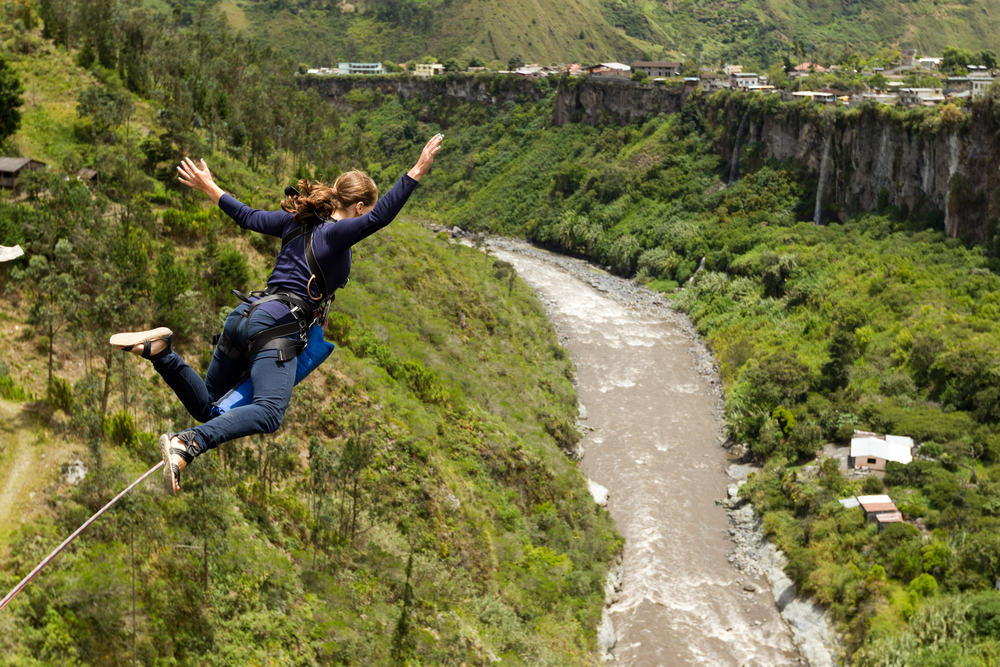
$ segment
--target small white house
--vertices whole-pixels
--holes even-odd
[[[836,95],[832,93],[815,91],[798,91],[789,94],[788,97],[790,101],[794,101],[802,99],[807,99],[818,103],[827,104],[834,104],[836,101]]]
[[[745,89],[754,86],[760,85],[759,77],[757,73],[744,73],[743,72],[731,74],[731,87],[737,89]]]
[[[885,470],[887,461],[892,461],[908,465],[912,460],[913,441],[910,437],[887,435],[880,435],[867,432],[855,431],[851,444],[849,459],[849,467],[860,468],[867,468],[873,470]]]

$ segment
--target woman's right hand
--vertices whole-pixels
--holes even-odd
[[[428,172],[439,149],[443,138],[443,134],[438,134],[431,138],[422,150],[421,155],[416,164],[408,173],[410,177],[417,181]]]
[[[195,163],[189,158],[184,158],[180,166],[177,167],[179,174],[178,180],[183,184],[206,193],[213,201],[217,205],[221,196],[225,193],[215,183],[207,165],[203,158],[200,163],[204,169],[199,169]]]

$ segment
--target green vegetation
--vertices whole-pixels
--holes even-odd
[[[516,280],[510,266],[401,220],[357,248],[351,285],[340,294],[327,333],[339,346],[330,360],[298,387],[280,432],[229,444],[200,458],[184,475],[180,497],[165,498],[154,482],[136,490],[81,536],[3,612],[0,653],[10,665],[114,665],[130,663],[192,665],[447,665],[476,664],[591,665],[607,564],[622,546],[606,511],[596,507],[576,466],[563,454],[578,441],[572,367],[533,292]],[[286,63],[217,22],[188,28],[169,21],[130,25],[155,41],[143,60],[68,13],[65,30],[79,30],[80,50],[68,50],[11,21],[0,26],[0,43],[19,39],[29,47],[5,55],[26,84],[24,122],[9,142],[55,167],[23,178],[20,193],[0,200],[0,245],[23,244],[28,257],[0,267],[0,392],[4,442],[0,450],[0,586],[6,592],[66,535],[158,459],[157,434],[191,426],[191,419],[147,364],[107,346],[109,332],[156,323],[174,328],[176,348],[203,371],[213,351],[208,342],[233,304],[228,289],[263,285],[279,242],[242,231],[175,185],[172,166],[180,155],[205,156],[220,183],[248,203],[272,208],[284,183],[357,164],[365,138],[356,125],[344,126],[332,108],[275,76]],[[368,170],[386,190],[415,155],[407,148]],[[90,473],[75,487],[61,481],[58,464],[83,459]],[[438,126],[407,119],[392,130],[412,140],[432,135]],[[92,186],[67,175],[81,166],[97,167],[100,181]]]
[[[741,95],[694,96],[680,113],[619,126],[551,125],[556,80],[536,82],[547,97],[538,103],[483,105],[445,97],[399,99],[359,89],[349,98],[358,113],[338,113],[281,77],[295,67],[214,19],[181,8],[165,18],[134,11],[141,35],[158,36],[139,61],[87,27],[57,48],[26,28],[6,27],[5,43],[28,45],[8,57],[39,106],[27,105],[14,145],[36,147],[42,160],[100,166],[101,187],[94,199],[75,181],[28,181],[24,201],[2,203],[0,242],[23,242],[34,257],[3,274],[6,319],[30,327],[3,341],[5,396],[46,396],[35,408],[44,424],[85,447],[93,475],[68,493],[45,488],[46,504],[9,543],[8,582],[151,459],[153,434],[189,423],[165,388],[103,344],[109,330],[153,319],[176,328],[181,350],[207,350],[231,286],[261,284],[276,243],[238,232],[175,188],[170,168],[179,155],[205,155],[225,187],[257,205],[296,177],[329,177],[350,166],[367,170],[384,190],[400,175],[428,135],[446,130],[446,144],[408,211],[433,221],[522,237],[592,259],[665,292],[694,322],[722,364],[729,434],[767,466],[742,491],[763,512],[766,534],[789,555],[789,576],[830,608],[848,651],[859,665],[988,664],[997,659],[995,578],[1000,576],[1000,400],[997,345],[1000,286],[997,238],[982,246],[944,237],[941,212],[888,208],[819,227],[811,223],[817,183],[792,165],[769,161],[752,142],[743,149],[743,178],[725,188],[728,151],[744,113],[821,125],[876,121],[931,135],[971,122],[954,107],[900,111],[870,106],[848,111]],[[455,664],[499,657],[511,664],[586,664],[590,658],[604,564],[618,545],[605,513],[595,512],[578,474],[557,450],[574,444],[572,373],[535,300],[504,265],[404,224],[367,242],[328,333],[341,347],[321,371],[298,389],[283,435],[238,444],[199,461],[185,481],[187,495],[167,502],[141,492],[59,564],[15,608],[16,629],[0,640],[23,664],[122,661],[131,645],[128,536],[135,523],[139,587],[138,642],[146,662],[169,654],[179,663],[251,664],[269,659],[307,664]],[[888,469],[883,483],[847,481],[832,462],[815,459],[824,442],[842,442],[857,428],[911,435],[922,444],[917,462]],[[885,488],[908,521],[879,533],[835,499]],[[642,40],[662,31],[621,3],[601,8]],[[367,45],[381,34],[375,11],[340,15],[346,29],[362,23]],[[743,44],[764,42],[755,31],[772,18],[730,24]],[[847,14],[831,5],[828,19],[850,36]],[[52,382],[22,362],[50,365]],[[58,94],[74,76],[83,94]],[[484,56],[509,59],[531,51],[519,49]],[[65,285],[81,295],[76,301],[57,298]],[[985,99],[978,111],[994,115],[996,99]],[[89,68],[89,75],[63,66],[72,59]],[[924,11],[920,2],[900,6],[900,13]],[[300,19],[320,21],[319,5]]]
[[[394,161],[411,145],[399,131],[419,117],[440,123],[449,138],[418,201],[427,218],[493,233],[523,236],[560,250],[583,255],[662,290],[689,285],[669,297],[690,315],[717,355],[726,389],[728,433],[768,466],[743,491],[763,513],[766,532],[790,557],[789,573],[802,590],[830,607],[848,651],[867,664],[930,664],[946,655],[967,661],[997,659],[997,646],[966,606],[967,597],[990,589],[1000,573],[996,535],[1000,513],[1000,438],[997,383],[1000,286],[997,244],[973,245],[944,237],[941,212],[885,209],[817,228],[812,222],[816,183],[789,165],[766,160],[752,143],[744,149],[745,176],[727,189],[719,182],[730,170],[712,146],[730,146],[737,124],[725,121],[748,113],[818,123],[854,123],[870,116],[932,134],[954,123],[949,110],[884,111],[874,107],[836,111],[809,104],[785,104],[774,98],[719,93],[692,101],[682,111],[622,127],[551,126],[551,101],[489,108],[446,100],[385,100],[344,120],[362,131],[370,160]],[[846,481],[835,462],[814,460],[824,442],[845,442],[856,428],[910,435],[923,444],[921,461],[888,471],[885,480]],[[889,492],[910,523],[879,532],[856,511],[845,510],[835,501],[849,494]],[[926,642],[941,615],[958,634],[943,648]],[[703,257],[706,267],[688,284]]]
[[[902,3],[885,0],[848,3],[818,0],[805,4],[781,0],[742,0],[738,2],[679,0],[568,0],[554,4],[518,0],[447,2],[440,0],[374,0],[352,3],[329,0],[284,0],[280,2],[258,2],[251,0],[146,0],[146,5],[170,12],[184,23],[196,24],[204,14],[221,15],[233,26],[253,33],[297,62],[329,67],[339,60],[376,60],[400,62],[432,55],[441,61],[456,57],[463,65],[477,57],[499,69],[514,57],[545,63],[647,60],[677,60],[691,66],[741,62],[760,72],[780,62],[782,53],[796,51],[802,60],[827,64],[855,54],[872,57],[882,49],[916,48],[921,54],[940,55],[947,46],[959,47],[973,54],[1000,49],[994,22],[1000,11],[1000,0],[971,0],[963,4],[921,0]]]

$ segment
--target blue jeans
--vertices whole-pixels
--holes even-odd
[[[154,368],[174,392],[190,414],[203,424],[194,428],[196,442],[202,452],[215,448],[224,442],[249,435],[275,432],[282,422],[285,411],[290,400],[294,384],[297,358],[284,362],[278,360],[278,350],[261,350],[244,360],[234,361],[217,347],[204,380],[175,352],[153,362]],[[251,405],[235,408],[218,417],[211,418],[211,406],[243,379],[248,371],[254,387],[254,399]],[[249,305],[241,304],[226,319],[224,331],[237,349],[246,349],[246,320],[240,316]],[[263,330],[275,326],[276,319],[259,308],[252,313],[249,323],[249,333],[251,337]]]

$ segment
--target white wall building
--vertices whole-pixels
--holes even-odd
[[[889,435],[880,435],[868,432],[856,431],[851,441],[851,446],[849,458],[849,467],[860,468],[867,468],[873,470],[885,470],[886,462],[891,461],[907,464],[912,461],[913,440],[909,437]]]

